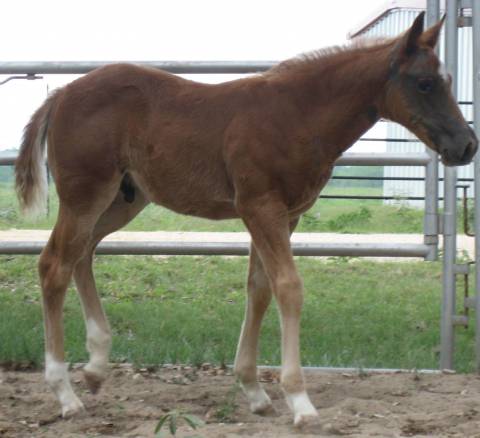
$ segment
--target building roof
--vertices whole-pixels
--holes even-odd
[[[378,21],[393,11],[399,9],[422,10],[426,10],[426,0],[388,0],[379,8],[370,14],[347,33],[347,37],[351,39],[361,34]]]

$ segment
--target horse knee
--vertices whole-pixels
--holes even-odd
[[[265,311],[268,307],[271,301],[271,292],[269,283],[267,277],[262,273],[257,272],[249,275],[247,287],[249,295],[254,302],[255,308],[261,311]]]
[[[273,287],[275,294],[277,300],[281,309],[295,310],[299,313],[303,305],[303,283],[300,277],[296,274],[292,274],[287,276],[282,276],[273,281]]]

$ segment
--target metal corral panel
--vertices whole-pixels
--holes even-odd
[[[354,39],[363,38],[393,37],[408,29],[421,10],[417,8],[392,9],[387,13],[380,16],[378,20],[374,21],[359,34]],[[460,28],[458,37],[459,45],[458,100],[471,102],[473,97],[472,84],[472,29],[468,28]],[[384,181],[384,196],[424,196],[424,182],[415,181]],[[385,167],[384,176],[401,177],[423,177],[425,173],[424,167]],[[401,153],[409,152],[418,153],[424,150],[423,144],[419,142],[408,143],[390,142],[385,145],[388,152]],[[395,139],[415,139],[414,135],[398,124],[387,122],[387,137]],[[473,178],[473,165],[458,167],[458,178]],[[473,115],[473,109],[471,104],[461,104],[461,108],[467,120],[471,122]],[[423,207],[423,201],[404,201],[413,206]],[[442,34],[440,46],[441,59],[444,59],[444,43]],[[443,196],[443,183],[440,184],[439,196]],[[443,166],[440,165],[439,175],[443,178]],[[473,187],[469,192],[469,196],[473,196]],[[390,203],[397,201],[384,201]]]

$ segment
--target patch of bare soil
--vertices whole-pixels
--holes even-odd
[[[78,418],[62,419],[59,415],[59,406],[44,382],[42,372],[4,370],[0,372],[0,437],[152,437],[155,426],[161,416],[175,408],[202,418],[207,424],[196,432],[185,426],[181,426],[176,436],[185,437],[194,435],[206,438],[239,437],[283,437],[308,436],[337,437],[480,437],[480,377],[471,375],[366,374],[306,373],[310,396],[320,415],[320,422],[307,430],[297,430],[291,425],[292,419],[285,404],[275,371],[263,371],[260,377],[273,400],[276,413],[265,417],[250,414],[245,400],[235,383],[235,378],[227,371],[206,366],[201,369],[171,366],[154,370],[115,366],[101,393],[94,396],[87,391],[79,368],[72,371],[72,385],[87,407],[86,413]]]

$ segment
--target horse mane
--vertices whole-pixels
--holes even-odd
[[[318,73],[319,69],[321,70],[339,62],[342,63],[350,59],[364,56],[373,53],[378,53],[382,52],[386,54],[391,51],[385,49],[392,49],[398,39],[376,38],[367,38],[365,39],[360,39],[345,45],[328,47],[303,53],[279,63],[264,74],[270,76],[286,75],[290,72],[297,74]],[[368,60],[365,65],[373,65]]]

